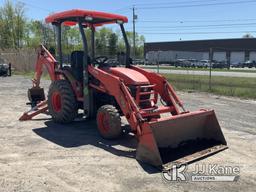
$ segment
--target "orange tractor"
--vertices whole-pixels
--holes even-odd
[[[130,57],[130,48],[124,27],[124,23],[128,22],[127,17],[119,15],[93,11],[81,10],[72,10],[54,14],[46,18],[46,23],[51,23],[57,28],[57,44],[58,62],[53,56],[45,47],[41,45],[38,51],[38,56],[36,65],[36,69],[33,81],[33,86],[28,92],[29,99],[32,105],[32,109],[22,115],[20,121],[29,120],[41,113],[48,112],[52,117],[53,121],[60,123],[70,123],[78,117],[78,110],[83,110],[84,115],[88,118],[96,118],[99,132],[102,137],[106,139],[114,139],[119,137],[123,131],[121,125],[121,115],[126,118],[130,126],[130,132],[134,133],[138,141],[138,145],[136,153],[136,159],[163,169],[167,169],[171,168],[173,164],[181,165],[207,156],[218,152],[227,148],[227,144],[213,110],[207,110],[203,109],[193,112],[185,111],[183,104],[176,94],[172,86],[168,83],[166,79],[160,75],[132,65],[132,61]],[[125,66],[111,65],[106,56],[95,57],[95,31],[97,27],[106,24],[119,24],[126,47],[125,58]],[[62,37],[61,29],[63,25],[73,26],[78,24],[83,45],[83,50],[71,52],[71,66],[63,66],[63,58],[61,41]],[[52,82],[49,89],[47,98],[45,98],[43,88],[40,88],[40,80],[43,70],[43,66],[45,66],[50,76]],[[91,31],[91,49],[89,53],[87,39],[85,33],[87,29]]]

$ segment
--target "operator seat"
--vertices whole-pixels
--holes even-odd
[[[84,52],[82,51],[73,51],[71,54],[71,67],[72,73],[76,79],[77,80],[80,82],[82,82],[83,78],[83,66]],[[88,65],[91,64],[91,60],[89,56],[88,57],[87,59]]]

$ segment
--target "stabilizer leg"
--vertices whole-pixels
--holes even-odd
[[[39,114],[44,113],[48,110],[47,100],[41,102],[31,109],[23,114],[19,119],[20,121],[24,121],[31,120],[31,119]]]

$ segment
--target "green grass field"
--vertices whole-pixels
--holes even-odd
[[[219,95],[231,96],[243,98],[248,99],[256,99],[256,78],[249,78],[231,77],[227,77],[213,76],[212,79],[212,88],[210,91],[209,86],[209,76],[189,75],[168,74],[164,74],[164,75],[168,80],[175,88],[177,90],[187,91],[192,90],[202,92],[210,92]]]

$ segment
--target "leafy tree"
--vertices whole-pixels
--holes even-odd
[[[83,45],[82,46],[82,41],[80,35],[80,33],[78,27],[71,27],[67,32],[68,34],[66,35],[68,35],[70,47],[71,51],[80,50],[81,50]]]
[[[136,43],[136,47],[135,54],[136,52],[136,57],[141,58],[143,58],[144,54],[144,47],[145,37],[143,35],[139,35],[137,32],[135,36]],[[119,50],[124,52],[125,50],[125,46],[124,41],[122,37],[120,37],[120,41],[118,43],[118,50]],[[129,43],[132,47],[133,43],[133,33],[128,31],[127,33],[126,31],[126,33],[128,40]]]
[[[0,34],[1,48],[21,48],[23,44],[24,34],[26,21],[25,14],[24,4],[18,2],[14,5],[10,0],[6,0],[4,5],[0,9],[0,26],[1,26],[0,30]]]
[[[108,44],[108,40],[109,36],[112,32],[113,31],[105,27],[103,27],[99,29],[96,33],[96,42],[95,40],[96,46],[96,54],[99,55],[106,55],[107,51]]]
[[[108,47],[109,51],[108,52],[110,56],[116,56],[117,53],[117,49],[118,37],[115,33],[111,33],[108,40]]]
[[[1,15],[1,19],[2,27],[0,33],[2,37],[1,38],[2,42],[1,43],[1,47],[4,48],[9,48],[14,47],[14,32],[13,34],[14,28],[13,29],[14,23],[14,9],[12,4],[11,1],[6,1],[4,5],[1,9],[0,11]]]
[[[145,57],[144,56],[144,49],[145,37],[142,35],[140,35],[136,33],[136,47],[135,54],[136,52],[136,57],[141,58]]]
[[[243,38],[254,38],[254,36],[252,34],[248,33],[244,35],[243,34]]]
[[[43,44],[48,48],[56,46],[56,33],[55,28],[51,24],[47,24],[43,21],[33,20],[27,20],[25,15],[26,11],[23,3],[19,2],[14,3],[10,0],[6,0],[4,4],[0,9],[0,48],[20,48],[25,47],[36,48],[39,44]],[[113,33],[113,31],[111,28],[101,27],[97,29],[95,35],[96,38],[95,43],[96,51],[96,55],[106,55],[113,56],[117,55],[117,52],[125,52],[125,46],[121,31]],[[63,50],[64,54],[68,54],[75,50],[82,50],[83,46],[81,36],[79,30],[77,26],[72,27],[62,26],[62,42]],[[143,36],[136,34],[136,57],[143,57],[143,48],[145,40]],[[88,41],[88,47],[91,51],[91,29],[85,29],[85,33]],[[133,37],[133,33],[128,31],[127,35],[130,45],[132,45]]]
[[[27,22],[26,29],[26,45],[29,47],[34,47],[32,48],[38,47],[39,44],[43,43],[43,37],[42,26],[42,22],[40,21],[34,20],[36,21],[32,21],[28,23]]]
[[[23,41],[25,28],[26,22],[25,15],[24,4],[20,2],[17,2],[16,6],[14,8],[14,15],[15,13],[14,20],[14,43],[16,48],[21,48],[23,45]]]

